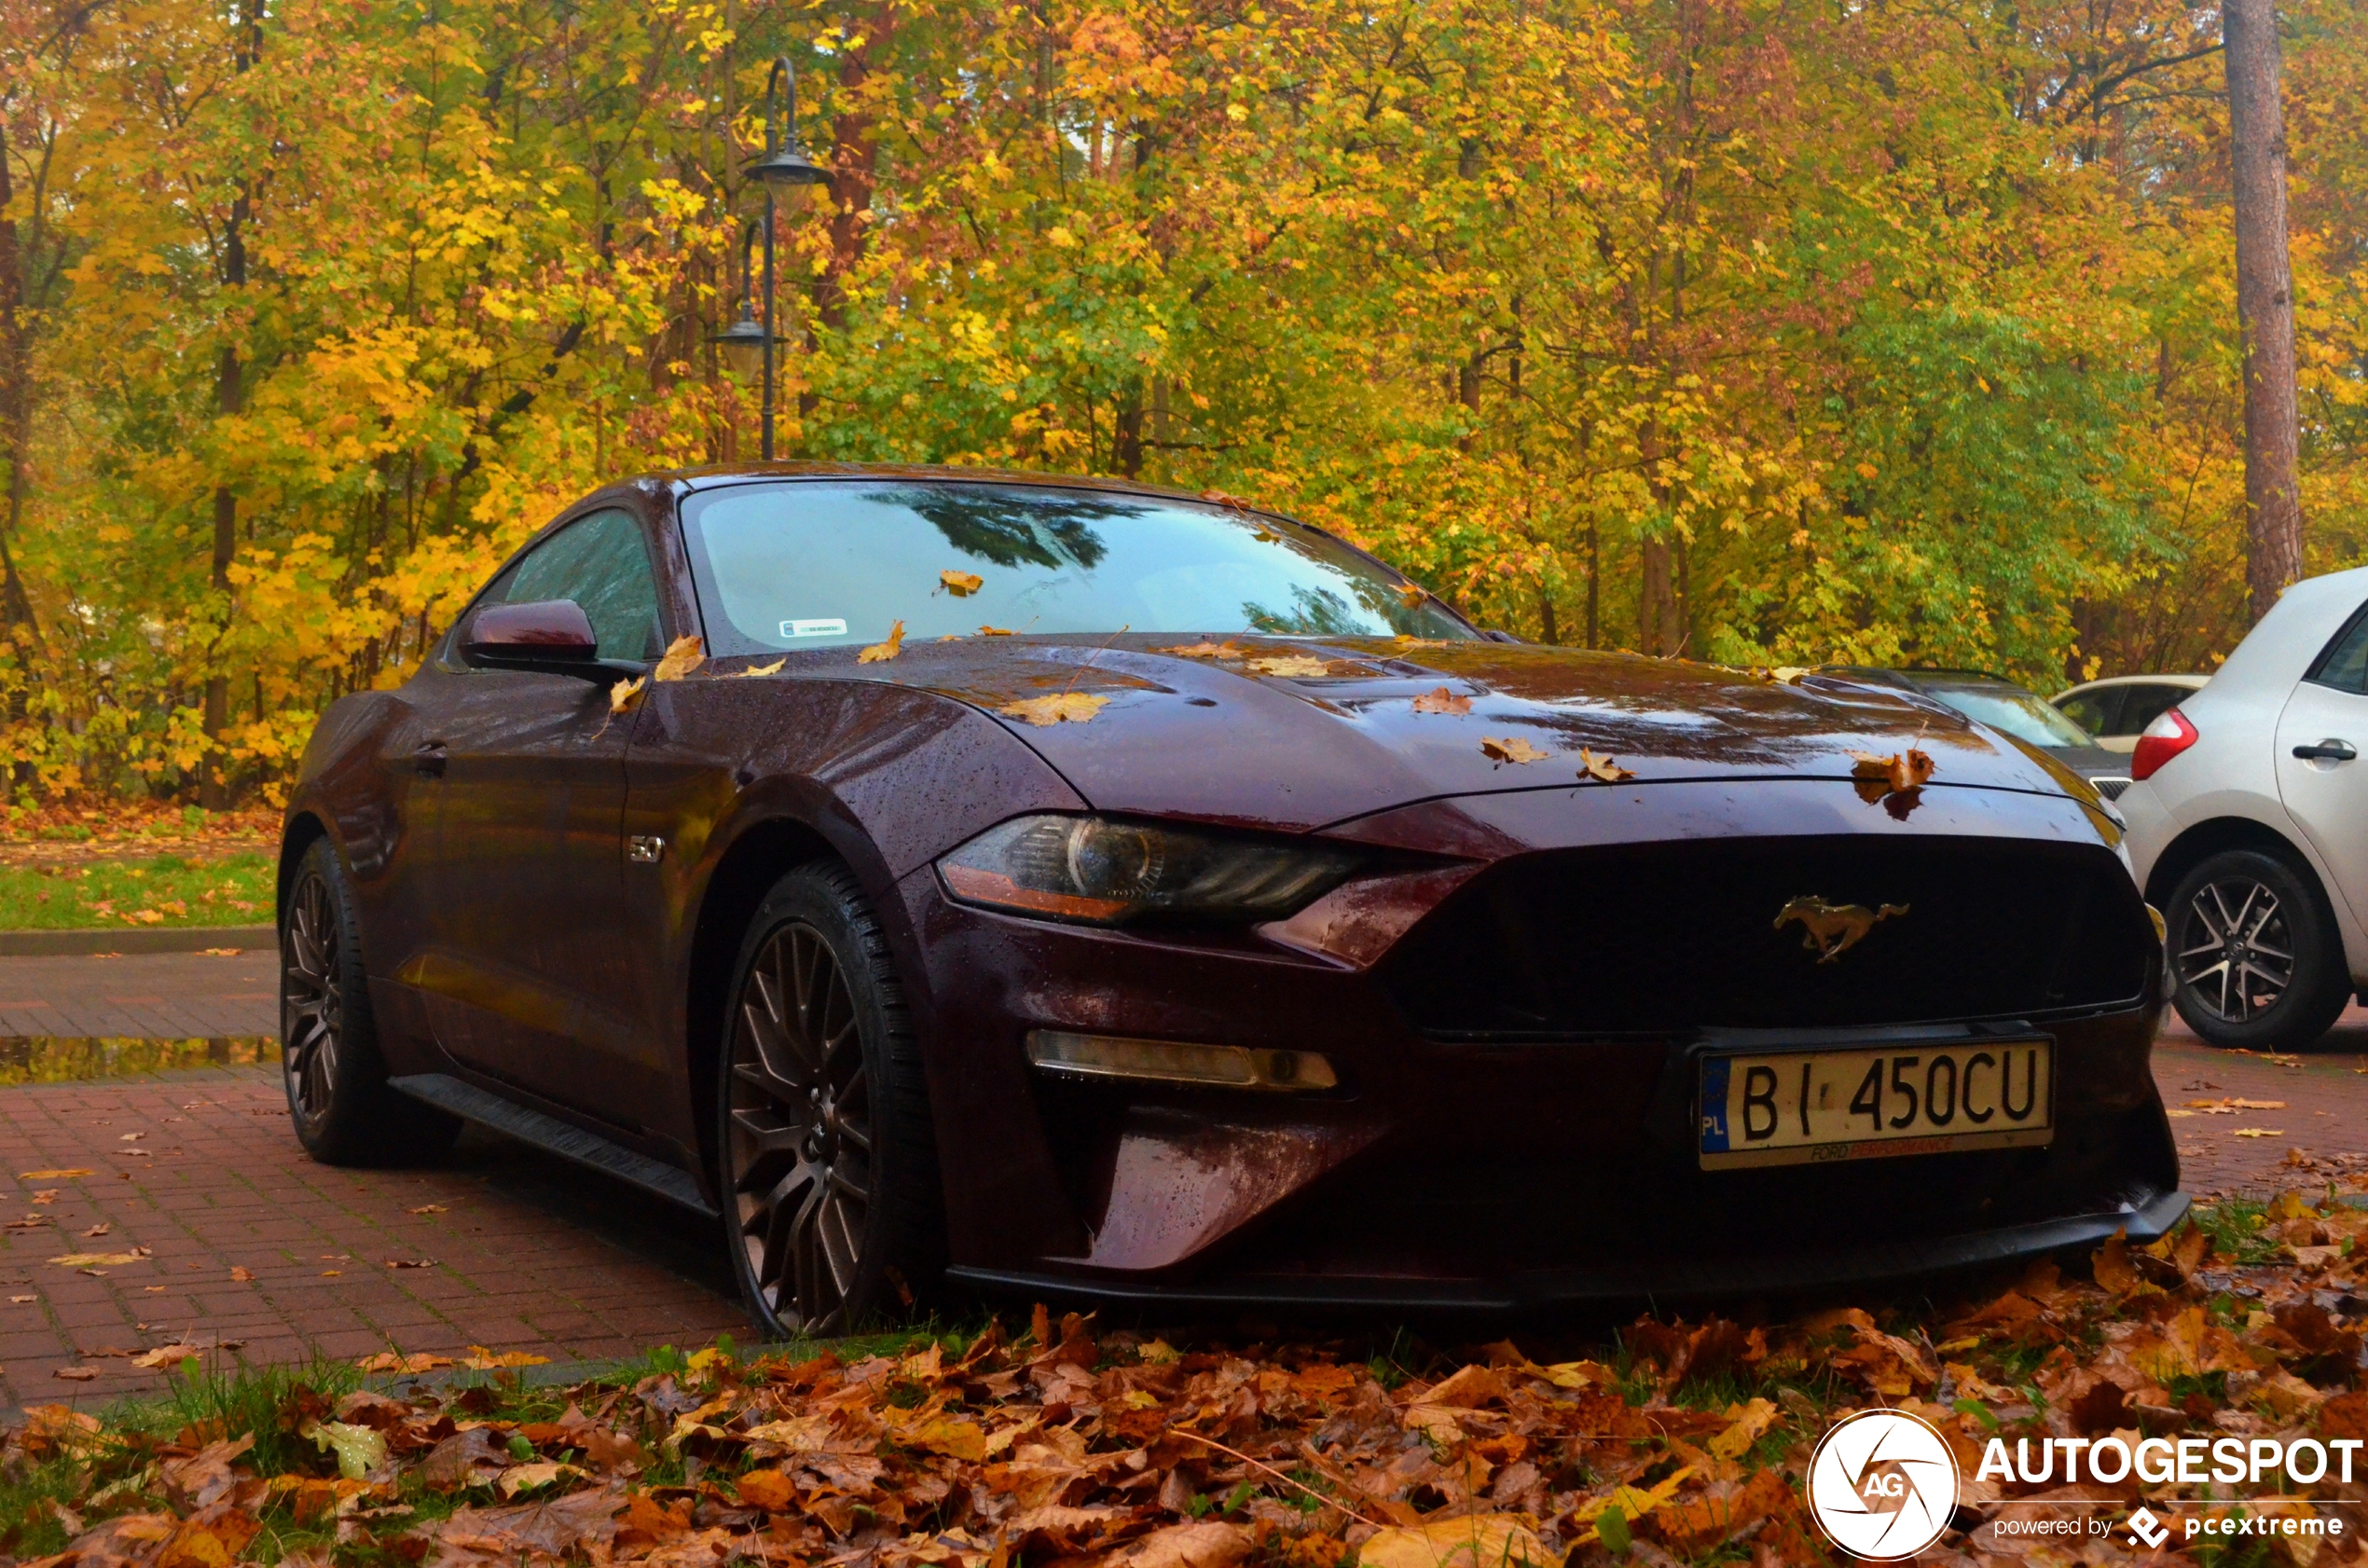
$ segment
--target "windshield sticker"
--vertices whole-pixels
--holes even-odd
[[[784,620],[779,625],[779,636],[785,639],[821,637],[837,637],[847,635],[847,622],[842,618]]]

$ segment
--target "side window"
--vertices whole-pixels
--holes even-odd
[[[2057,705],[2064,714],[2093,736],[2103,736],[2120,733],[2113,726],[2125,688],[2107,687],[2074,695]]]
[[[574,600],[587,615],[597,638],[599,656],[605,659],[650,660],[664,652],[655,589],[639,524],[625,511],[610,509],[578,519],[535,548],[493,584],[483,602],[520,603],[564,598]]]
[[[2315,682],[2352,694],[2368,695],[2368,613],[2360,613],[2350,623],[2323,654],[2309,679]]]
[[[2121,716],[2118,734],[2136,735],[2141,733],[2164,712],[2194,694],[2187,688],[2168,685],[2144,685],[2131,688]]]

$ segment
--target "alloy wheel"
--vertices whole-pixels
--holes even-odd
[[[2294,942],[2280,901],[2271,887],[2249,878],[2207,882],[2192,898],[2182,936],[2186,943],[2175,956],[2179,982],[2205,1009],[2226,1023],[2247,1023],[2276,1007],[2295,977]]]
[[[750,966],[733,1033],[728,1135],[734,1217],[757,1294],[784,1328],[812,1333],[846,1330],[848,1297],[854,1292],[871,1199],[874,1133],[857,1010],[843,967],[819,930],[794,920],[773,931]]]
[[[307,872],[293,891],[282,947],[282,1020],[283,1068],[291,1102],[306,1122],[316,1121],[329,1111],[344,1021],[344,1001],[340,982],[341,939],[331,892],[320,874]]]

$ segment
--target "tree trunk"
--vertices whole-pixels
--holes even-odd
[[[1672,551],[1667,540],[1647,537],[1643,543],[1643,584],[1639,607],[1639,634],[1642,652],[1659,656],[1672,656],[1680,651],[1684,642],[1683,617],[1673,579]]]
[[[2292,291],[2286,208],[2286,146],[2280,99],[2280,57],[2272,0],[2226,0],[2223,9],[2225,66],[2229,89],[2238,315],[2243,350],[2249,611],[2257,623],[2302,570],[2302,519],[2298,496],[2298,422]]]
[[[0,443],[4,443],[9,470],[6,522],[0,525],[0,626],[32,626],[34,616],[29,596],[16,569],[11,546],[22,519],[27,490],[33,390],[30,361],[30,331],[22,292],[26,260],[21,254],[17,222],[7,214],[15,194],[8,162],[6,122],[0,120]]]

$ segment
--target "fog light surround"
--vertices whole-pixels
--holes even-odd
[[[1164,1083],[1182,1086],[1270,1092],[1316,1092],[1338,1087],[1338,1078],[1326,1056],[1307,1052],[1131,1038],[1035,1029],[1026,1036],[1026,1054],[1032,1066],[1051,1075],[1077,1079]]]

